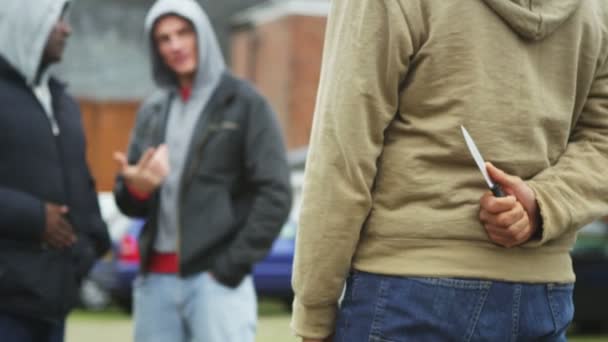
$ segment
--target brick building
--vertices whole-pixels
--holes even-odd
[[[237,16],[234,22],[232,40],[232,70],[238,75],[253,82],[269,100],[280,117],[289,149],[303,148],[308,145],[320,72],[322,52],[327,14],[329,10],[329,1],[319,0],[302,0],[300,1],[275,1],[255,7]]]

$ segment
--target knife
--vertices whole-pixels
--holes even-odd
[[[468,148],[474,160],[477,165],[490,189],[495,197],[506,197],[502,189],[499,184],[494,183],[488,175],[484,160],[479,151],[474,141],[464,126],[461,125],[461,130]]]

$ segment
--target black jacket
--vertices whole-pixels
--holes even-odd
[[[265,100],[247,83],[225,73],[201,116],[209,120],[199,120],[193,132],[181,182],[181,199],[179,203],[179,249],[180,275],[185,276],[210,269],[220,282],[228,286],[237,286],[251,270],[252,265],[266,255],[289,213],[291,205],[291,192],[289,171],[284,144],[275,115]],[[166,92],[162,92],[145,103],[139,113],[128,154],[130,163],[135,163],[148,147],[163,143],[168,111],[172,95]],[[158,230],[157,219],[159,204],[158,191],[150,200],[142,202],[132,197],[119,176],[114,192],[119,206],[126,215],[148,218],[140,239],[141,263],[145,272]]]
[[[80,279],[87,273],[97,257],[106,252],[110,245],[109,235],[100,214],[94,183],[85,160],[85,140],[81,123],[81,115],[77,104],[66,94],[62,85],[53,79],[50,83],[54,113],[61,132],[56,138],[52,133],[49,119],[30,88],[22,77],[0,57],[0,312],[4,312],[49,320],[63,319],[76,302]],[[78,240],[76,245],[64,252],[42,247],[41,236],[45,227],[45,201],[68,206],[70,210],[68,218],[77,232]]]

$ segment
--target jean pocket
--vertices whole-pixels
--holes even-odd
[[[574,284],[547,284],[547,294],[555,329],[556,332],[565,331],[573,320],[574,311],[573,294]]]
[[[476,280],[445,278],[386,278],[380,285],[376,302],[373,309],[374,316],[371,331],[371,341],[391,341],[395,342],[410,341],[440,341],[453,340],[456,335],[459,341],[469,341],[478,321],[492,283],[484,280]]]

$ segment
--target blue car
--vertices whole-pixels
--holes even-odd
[[[257,296],[276,298],[281,300],[290,305],[293,297],[291,286],[292,265],[295,245],[296,223],[292,219],[284,225],[279,236],[275,241],[267,257],[253,267],[253,275]],[[130,227],[114,247],[114,268],[115,274],[110,290],[112,296],[119,305],[130,312],[132,305],[132,284],[139,271],[139,264],[140,258],[137,240],[144,224],[144,220],[133,220]]]
[[[127,311],[131,311],[132,307],[132,284],[139,271],[139,267],[140,257],[138,245],[138,237],[143,227],[145,221],[140,219],[135,219],[120,240],[113,247],[115,257],[114,262],[114,273],[115,271],[114,282],[110,290],[112,296],[119,305]]]
[[[253,273],[254,282],[257,294],[261,296],[276,298],[283,300],[290,308],[293,298],[293,291],[291,285],[292,268],[295,248],[295,241],[297,225],[295,221],[291,220],[284,225],[279,236],[275,241],[268,256],[254,266]]]

